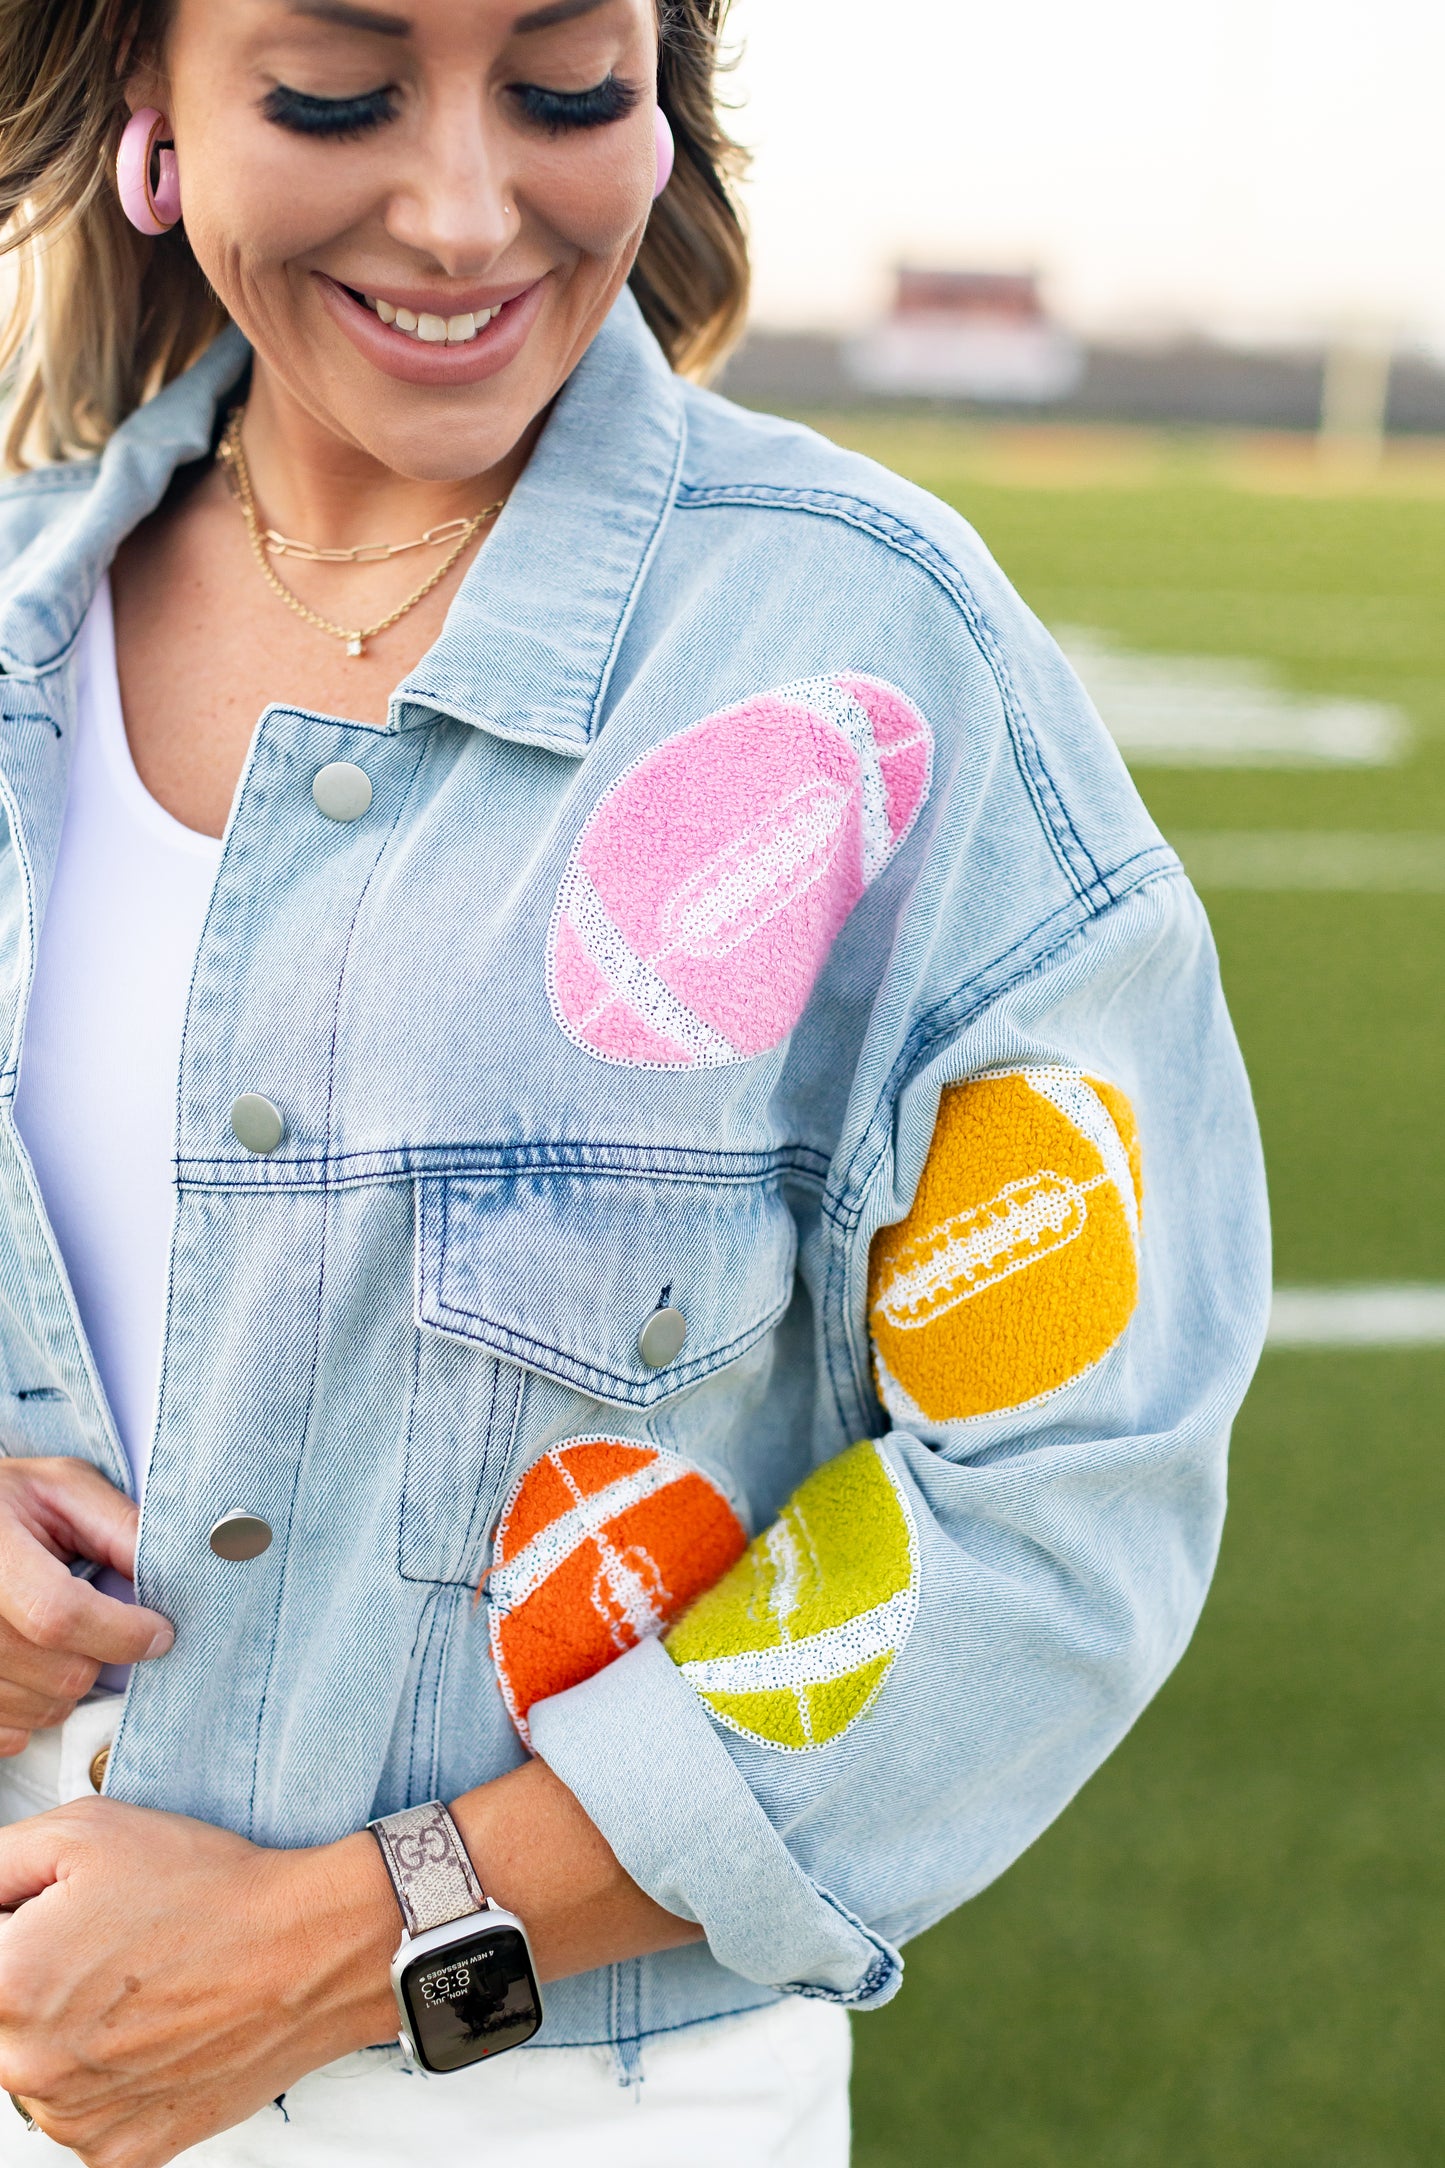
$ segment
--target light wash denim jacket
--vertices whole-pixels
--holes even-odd
[[[279,704],[261,715],[234,805],[191,987],[177,1108],[176,1211],[163,1385],[143,1505],[138,1591],[177,1624],[174,1653],[133,1675],[107,1789],[287,1846],[331,1839],[405,1803],[458,1795],[538,1751],[576,1793],[635,1879],[707,1942],[554,1985],[542,2042],[618,2045],[797,1991],[867,2008],[896,1991],[901,1943],[981,1889],[1039,1835],[1124,1734],[1187,1644],[1217,1553],[1229,1428],[1259,1349],[1267,1302],[1266,1203],[1254,1121],[1203,914],[1067,665],[957,515],[859,457],[677,381],[625,295],[576,373],[437,641],[373,729]],[[118,432],[100,460],[33,473],[0,491],[0,993],[5,1117],[0,1145],[0,1432],[10,1454],[82,1456],[124,1486],[127,1470],[11,1111],[34,953],[65,801],[77,629],[115,548],[209,444],[246,350],[233,332]],[[364,768],[374,796],[360,819],[323,818],[311,781],[338,759]],[[249,1564],[212,1555],[211,1525],[237,1507],[264,1517],[276,1540]],[[232,1103],[254,1091],[284,1114],[280,1147],[253,1154],[232,1134]]]

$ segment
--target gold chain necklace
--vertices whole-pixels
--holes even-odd
[[[217,453],[245,521],[252,553],[266,583],[294,613],[318,629],[344,642],[348,656],[363,657],[367,642],[387,630],[425,599],[449,572],[482,526],[500,513],[506,500],[487,505],[478,514],[445,522],[412,541],[395,544],[368,544],[349,549],[328,549],[282,536],[275,530],[261,526],[242,440],[242,411],[238,408],[231,417]],[[314,611],[281,580],[268,560],[271,554],[327,563],[375,563],[426,546],[443,546],[452,543],[439,567],[398,608],[367,627],[344,627]]]

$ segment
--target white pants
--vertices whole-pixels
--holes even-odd
[[[436,2078],[408,2069],[398,2049],[365,2050],[314,2073],[286,2093],[284,2114],[274,2106],[178,2157],[195,2168],[374,2168],[444,2159],[450,2168],[678,2168],[848,2168],[850,2034],[845,2014],[834,2005],[791,1998],[765,2010],[656,2037],[643,2048],[640,2083],[621,2085],[610,2051],[589,2048],[523,2049],[466,2071]],[[113,1730],[119,1699],[99,1697],[83,1705],[59,1732],[38,1735],[22,1756],[0,1764],[0,1824],[90,1792],[90,1762]],[[45,2168],[76,2156],[26,2128],[0,2094],[0,2168]]]

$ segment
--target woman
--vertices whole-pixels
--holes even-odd
[[[1220,1527],[1226,1435],[1261,1338],[1265,1213],[1252,1115],[1200,911],[1059,655],[956,516],[865,462],[689,387],[739,322],[745,269],[711,83],[721,1],[265,0],[8,0],[0,13],[0,160],[21,282],[11,481],[0,500],[0,885],[6,1112],[0,1161],[0,1722],[6,1754],[0,1936],[0,2161],[68,2147],[96,2168],[281,2161],[839,2162],[846,2157],[846,2017],[897,1990],[900,1942],[987,1884],[1056,1816],[1178,1659],[1202,1602]]]

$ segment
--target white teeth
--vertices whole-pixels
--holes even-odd
[[[470,312],[462,312],[447,318],[428,312],[416,313],[404,307],[399,307],[379,297],[362,296],[382,322],[424,343],[464,344],[469,342],[499,314],[502,305]]]

